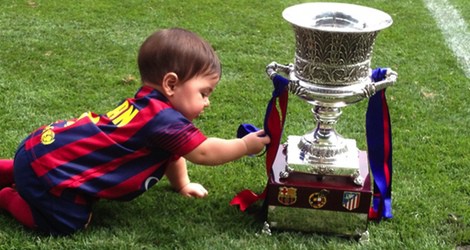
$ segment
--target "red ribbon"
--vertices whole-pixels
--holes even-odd
[[[287,85],[289,84],[289,80],[277,74],[272,80],[275,88],[272,94],[272,97],[269,102],[266,111],[264,123],[264,129],[266,134],[270,136],[271,140],[270,144],[267,145],[266,154],[266,172],[267,176],[270,176],[272,172],[272,166],[276,157],[281,141],[282,134],[286,116],[288,100],[288,94]],[[261,194],[257,194],[250,190],[244,190],[240,192],[234,197],[230,203],[230,205],[239,205],[240,210],[244,211],[252,204],[261,199],[264,199],[266,195],[266,186],[264,190]],[[277,106],[277,100],[279,100],[279,110]]]

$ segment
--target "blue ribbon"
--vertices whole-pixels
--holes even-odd
[[[272,80],[274,88],[271,99],[268,103],[264,119],[264,129],[267,135],[271,136],[271,133],[269,125],[269,119],[272,108],[275,104],[275,100],[280,96],[289,84],[289,80],[277,74]],[[241,138],[246,135],[250,133],[261,130],[252,124],[247,123],[243,123],[238,127],[237,132],[237,138]]]
[[[392,186],[392,138],[390,117],[384,89],[379,91],[369,99],[368,107],[366,115],[366,133],[368,149],[368,156],[370,167],[374,181],[374,193],[371,212],[369,213],[371,219],[392,218],[391,194]],[[387,69],[378,68],[373,70],[371,77],[374,82],[380,81],[386,78]]]
[[[258,128],[252,124],[244,123],[245,124],[240,124],[237,130],[237,138],[241,138],[245,136],[250,133],[259,131],[260,129]]]

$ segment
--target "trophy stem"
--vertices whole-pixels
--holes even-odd
[[[315,106],[312,111],[317,124],[316,129],[312,132],[303,136],[300,140],[298,146],[300,150],[306,153],[306,158],[307,162],[322,163],[330,163],[335,160],[338,156],[347,152],[348,150],[347,144],[343,137],[339,134],[337,132],[335,128],[337,121],[342,113],[340,107],[333,107]]]
[[[302,136],[288,136],[287,149],[287,163],[286,170],[281,173],[281,178],[288,178],[291,171],[298,171],[317,175],[321,178],[327,175],[340,175],[352,177],[355,184],[363,186],[363,178],[359,168],[359,152],[354,139],[346,139],[338,133],[335,128],[337,122],[342,113],[341,107],[333,107],[317,105],[312,108],[312,112],[316,121],[316,128],[311,132]]]

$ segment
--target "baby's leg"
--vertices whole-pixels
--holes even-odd
[[[6,187],[0,190],[0,208],[6,210],[11,213],[13,217],[26,227],[31,228],[35,227],[33,216],[31,210],[29,206],[19,194],[12,187]]]
[[[13,174],[13,160],[11,159],[0,159],[0,187],[10,186],[14,183]]]

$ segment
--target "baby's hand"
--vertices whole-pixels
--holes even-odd
[[[208,192],[201,184],[197,183],[188,183],[187,185],[182,188],[179,192],[181,195],[189,197],[203,198],[207,196],[208,194]]]
[[[258,130],[260,131],[249,133],[241,139],[245,142],[247,150],[247,155],[251,155],[256,154],[262,151],[266,145],[270,143],[270,138],[269,136],[265,134],[264,130]]]

